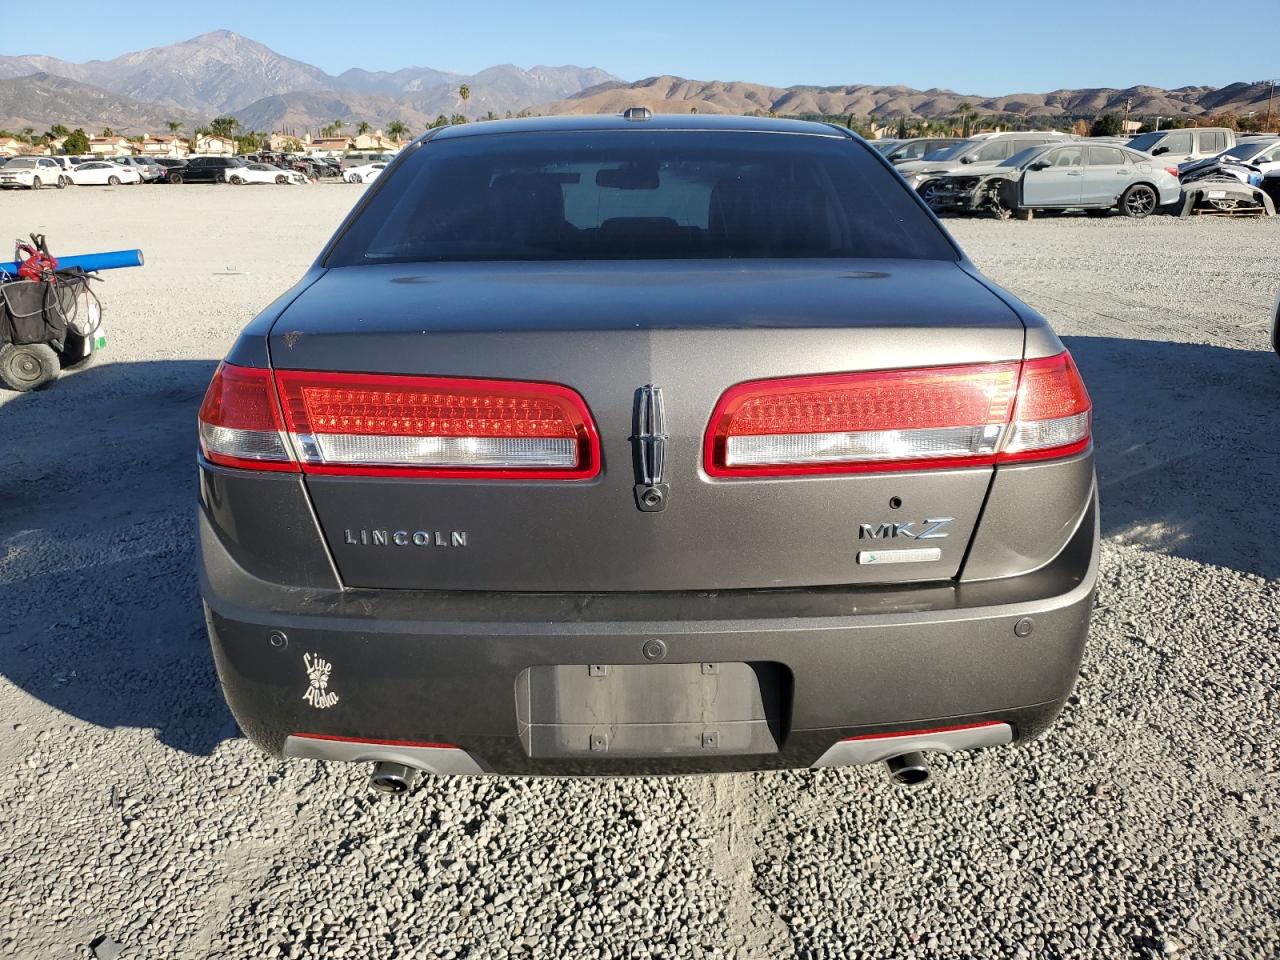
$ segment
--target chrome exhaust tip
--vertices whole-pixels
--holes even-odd
[[[911,752],[888,758],[885,762],[890,776],[895,783],[905,786],[919,785],[927,782],[931,775],[929,766],[923,755],[919,752]]]
[[[376,763],[369,782],[372,789],[378,792],[391,795],[403,795],[409,791],[417,779],[420,772],[415,768],[399,763],[383,761]]]

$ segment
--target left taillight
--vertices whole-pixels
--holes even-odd
[[[598,432],[583,398],[570,388],[551,383],[446,377],[281,370],[275,373],[286,429],[290,433],[304,474],[471,478],[577,480],[597,476],[601,461]]]
[[[200,448],[208,462],[225,466],[260,470],[297,472],[298,468],[290,453],[270,370],[237,366],[223,362],[219,365],[205,395],[198,417]]]

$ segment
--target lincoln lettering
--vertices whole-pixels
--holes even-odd
[[[373,546],[464,547],[468,546],[468,534],[464,531],[443,531],[368,529],[354,529],[347,528],[344,532],[344,543],[348,545],[363,546]]]

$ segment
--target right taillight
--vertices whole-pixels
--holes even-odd
[[[1024,362],[1012,420],[998,456],[998,462],[1013,462],[1065,456],[1084,450],[1089,443],[1091,422],[1091,403],[1082,379],[1069,353],[1064,352],[1056,356]]]
[[[1057,356],[1033,361],[820,375],[747,382],[726,390],[712,415],[704,445],[704,469],[712,478],[898,471],[987,465],[1064,456],[1084,449],[1089,444],[1089,399],[1074,364],[1066,352]]]

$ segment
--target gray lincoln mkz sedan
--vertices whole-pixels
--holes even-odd
[[[748,118],[656,117],[637,109],[620,116],[499,121],[433,130],[407,147],[363,197],[301,281],[249,324],[215,374],[199,413],[200,579],[214,655],[227,700],[246,734],[276,756],[375,763],[374,786],[401,792],[419,772],[582,775],[702,772],[887,762],[896,780],[917,783],[929,774],[923,753],[1001,745],[1041,734],[1071,693],[1086,638],[1097,566],[1098,525],[1089,398],[1072,359],[1044,319],[981,275],[886,160],[849,132],[823,124]]]

